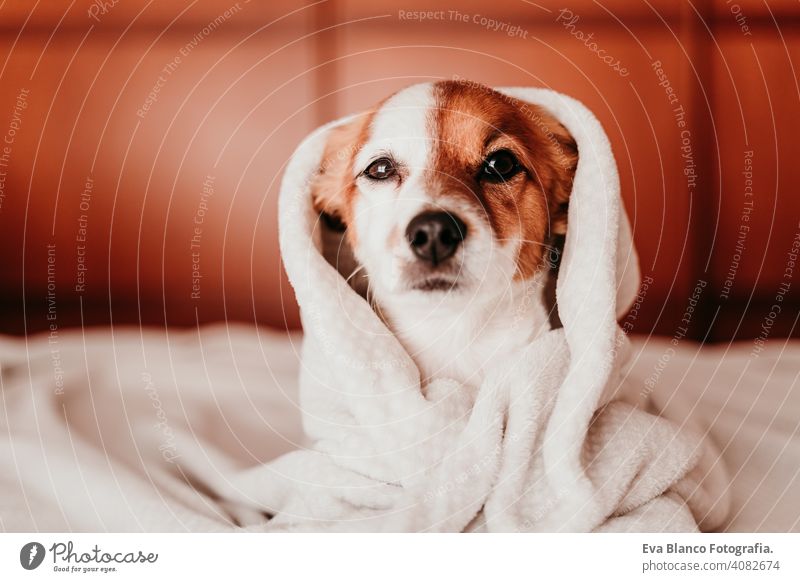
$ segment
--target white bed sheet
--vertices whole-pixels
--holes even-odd
[[[234,469],[264,462],[303,444],[296,380],[299,367],[299,336],[242,326],[216,325],[192,331],[122,329],[60,332],[54,338],[0,339],[0,530],[176,531],[221,530],[232,527],[224,509],[203,486],[203,477],[182,475],[173,459],[223,478]],[[800,343],[773,338],[755,358],[751,343],[702,347],[685,340],[674,346],[666,339],[635,339],[630,377],[654,388],[649,396],[673,419],[690,420],[709,428],[731,472],[734,510],[728,531],[800,531],[800,385]]]
[[[643,388],[654,383],[652,397],[668,417],[676,420],[687,419],[703,427],[709,427],[712,437],[722,451],[731,479],[733,509],[727,532],[777,532],[800,531],[800,342],[780,338],[770,339],[759,354],[751,341],[723,345],[702,345],[683,340],[676,346],[668,340],[651,338],[634,340],[634,363],[630,375],[641,380]]]

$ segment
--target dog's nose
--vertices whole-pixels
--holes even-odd
[[[467,230],[465,224],[457,217],[446,212],[425,212],[412,219],[406,230],[406,236],[415,255],[421,259],[436,265],[453,255],[461,242],[465,239]]]

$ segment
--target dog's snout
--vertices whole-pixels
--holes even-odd
[[[435,266],[454,254],[461,242],[465,239],[467,230],[465,224],[457,216],[444,212],[427,212],[418,215],[412,219],[406,230],[406,236],[413,252],[418,258],[431,263]]]

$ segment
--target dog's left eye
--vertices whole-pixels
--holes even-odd
[[[479,178],[495,182],[507,181],[518,173],[522,168],[514,155],[509,150],[499,150],[489,155],[484,161]]]
[[[392,161],[387,158],[379,158],[371,163],[364,171],[364,175],[373,180],[385,180],[395,175],[396,173],[396,169]]]

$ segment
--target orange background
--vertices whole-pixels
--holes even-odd
[[[582,99],[602,120],[613,142],[644,275],[653,277],[633,327],[640,333],[676,334],[697,281],[707,282],[687,335],[698,339],[721,340],[757,336],[786,276],[787,254],[800,228],[800,172],[796,143],[800,130],[800,91],[794,64],[800,62],[800,14],[795,1],[737,2],[691,2],[574,1],[569,3],[465,0],[457,3],[328,0],[305,7],[283,0],[270,2],[215,0],[182,4],[159,1],[37,2],[15,0],[0,7],[0,141],[15,129],[0,184],[0,332],[22,333],[72,325],[119,324],[191,325],[223,319],[298,327],[298,312],[280,265],[277,244],[276,202],[281,169],[299,140],[318,124],[365,107],[406,84],[457,76],[490,84],[547,86]],[[659,61],[685,112],[698,181],[693,189],[687,187],[680,130],[652,62]],[[800,279],[783,295],[782,310],[769,332],[774,336],[793,333],[800,304]],[[572,31],[581,30],[630,71],[624,77],[602,62]],[[421,22],[401,16],[399,11],[438,10],[437,4],[466,16]],[[753,206],[745,220],[745,151],[752,151]],[[514,37],[473,22],[477,14],[520,28]],[[580,19],[568,30],[558,16],[565,4]],[[190,246],[205,201],[198,247]],[[199,296],[192,297],[192,271],[200,273]],[[139,112],[156,86],[159,90],[148,111]],[[214,194],[202,193],[205,181],[212,184]],[[89,179],[92,192],[80,204]]]

